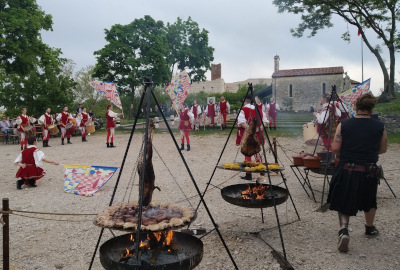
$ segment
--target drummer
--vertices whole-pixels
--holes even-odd
[[[17,129],[20,134],[20,141],[21,151],[28,146],[27,145],[27,140],[26,135],[24,131],[24,127],[29,126],[30,126],[30,123],[33,119],[25,114],[27,113],[27,109],[25,108],[22,109],[22,113],[19,117],[18,115],[16,122],[18,126],[17,125]]]
[[[48,129],[49,126],[53,124],[53,118],[51,114],[51,109],[49,108],[47,108],[45,113],[42,115],[40,117],[38,121],[42,126],[43,136],[43,147],[50,147],[49,143],[50,133]]]
[[[71,122],[72,118],[73,119],[72,115],[68,112],[68,107],[64,107],[62,112],[59,115],[58,113],[57,120],[59,121],[61,129],[61,141],[63,146],[64,144],[64,139],[66,134],[67,136],[67,142],[68,144],[72,144],[70,141],[71,134],[69,132],[67,133],[66,125]]]
[[[84,125],[88,122],[89,118],[89,114],[86,111],[86,107],[83,107],[81,113],[80,112],[77,116],[77,122],[80,122],[79,127],[81,130],[82,138],[82,142],[87,142],[86,137],[86,125]]]
[[[116,124],[115,126],[114,120],[120,115],[123,115],[123,113],[116,113],[111,110],[113,110],[113,106],[108,104],[107,109],[106,117],[107,121],[106,127],[107,133],[107,144],[106,142],[107,148],[110,148],[115,147],[113,143],[115,131]]]

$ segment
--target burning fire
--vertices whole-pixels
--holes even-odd
[[[169,231],[165,232],[156,232],[147,234],[145,241],[141,240],[139,246],[139,252],[148,251],[153,251],[153,257],[156,252],[160,253],[163,249],[168,252],[171,253],[178,250],[178,246],[173,240],[174,231]],[[130,235],[130,240],[133,244],[128,248],[120,255],[122,259],[126,259],[134,256],[135,246],[135,240],[133,234]],[[155,260],[151,263],[155,263]]]
[[[268,192],[267,189],[270,187],[265,185],[259,184],[261,185],[255,186],[252,189],[250,185],[249,184],[247,189],[241,192],[241,195],[242,199],[263,199],[267,196]]]

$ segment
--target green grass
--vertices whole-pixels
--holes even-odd
[[[391,144],[400,144],[400,134],[388,134],[388,143]]]
[[[375,112],[379,112],[383,114],[394,113],[400,114],[400,95],[398,95],[395,99],[390,102],[386,103],[379,103],[375,106],[374,111]]]

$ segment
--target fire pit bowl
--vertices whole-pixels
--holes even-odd
[[[271,192],[271,188],[269,184],[257,184],[238,184],[225,187],[221,190],[221,195],[225,201],[238,206],[249,208],[265,208],[274,206],[273,199]],[[252,189],[260,186],[264,186],[267,191],[267,195],[260,199],[248,198],[243,198],[241,193],[250,188]],[[274,194],[275,204],[278,205],[284,203],[288,198],[289,193],[287,189],[278,186],[272,185],[272,189]]]
[[[203,255],[203,245],[202,241],[195,237],[184,233],[177,232],[173,232],[172,240],[177,246],[175,253],[167,254],[162,250],[156,258],[155,263],[150,262],[156,250],[142,251],[138,262],[136,262],[135,256],[125,260],[120,257],[128,249],[134,250],[135,243],[131,241],[131,234],[127,234],[115,237],[105,242],[100,248],[100,260],[103,267],[107,270],[151,270],[186,270],[193,269],[201,262]],[[150,233],[141,233],[140,240],[145,241]]]

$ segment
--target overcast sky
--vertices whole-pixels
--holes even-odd
[[[280,55],[280,69],[315,68],[319,67],[340,66],[344,67],[351,79],[358,81],[362,81],[361,60],[361,42],[355,27],[346,24],[341,18],[335,18],[333,28],[323,30],[312,38],[294,38],[290,33],[290,28],[296,27],[300,20],[298,15],[277,12],[277,8],[268,0],[249,0],[243,1],[235,0],[171,1],[161,0],[71,0],[65,1],[43,0],[36,0],[45,12],[53,16],[53,32],[43,32],[43,41],[53,47],[61,49],[65,57],[73,60],[76,64],[76,70],[89,65],[93,65],[97,62],[92,52],[102,48],[106,44],[105,39],[104,29],[110,29],[113,24],[127,24],[138,18],[149,15],[156,20],[174,23],[178,16],[185,20],[190,16],[200,27],[209,31],[209,45],[215,48],[213,63],[222,63],[222,76],[226,82],[232,82],[245,80],[249,78],[270,78],[273,72],[274,64],[273,59],[274,55]],[[371,77],[371,89],[376,95],[383,87],[383,76],[376,59],[364,45],[364,80]],[[341,39],[341,34],[346,31],[348,26],[353,39],[349,45]],[[369,33],[372,38],[376,35]],[[212,78],[208,73],[208,79]]]

